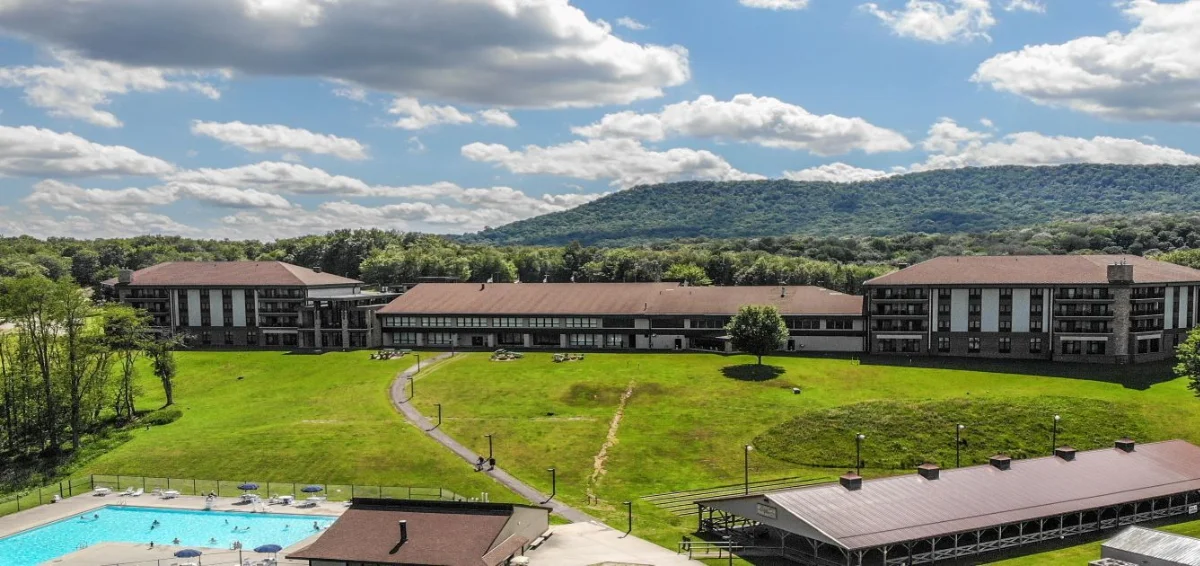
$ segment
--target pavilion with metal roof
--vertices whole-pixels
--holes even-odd
[[[992,456],[988,464],[945,470],[928,463],[914,473],[865,481],[853,472],[841,477],[840,482],[780,491],[697,500],[699,508],[698,532],[727,539],[748,553],[782,556],[802,564],[825,566],[902,565],[947,561],[1090,533],[1115,530],[1127,525],[1197,513],[1200,502],[1200,448],[1182,440],[1137,445],[1125,438],[1111,448],[1078,452],[1068,446],[1057,449],[1054,456],[1015,461],[1003,455]]]

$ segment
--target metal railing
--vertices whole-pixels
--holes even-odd
[[[301,489],[310,485],[320,486],[322,490],[319,494],[331,501],[347,501],[355,497],[463,501],[468,499],[452,491],[438,487],[360,485],[343,483],[317,482],[280,482],[258,481],[252,478],[237,481],[115,475],[92,475],[70,479],[0,498],[0,517],[53,502],[56,495],[60,499],[91,492],[100,487],[106,487],[117,493],[127,490],[142,490],[147,494],[157,490],[171,490],[183,495],[205,495],[212,493],[222,497],[235,497],[244,492],[238,486],[248,483],[255,483],[259,485],[258,493],[301,495]]]
[[[271,564],[287,565],[292,564],[304,564],[304,562],[289,561],[281,557],[274,562],[270,560],[270,554],[261,554],[248,550],[239,550],[237,551],[207,552],[196,558],[173,558],[149,559],[137,561],[105,563],[101,566],[174,566],[184,564],[202,564],[206,566],[242,566],[248,562],[252,565]]]

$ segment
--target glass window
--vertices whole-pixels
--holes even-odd
[[[951,321],[947,318],[943,318],[938,320],[938,332],[947,332],[951,330]]]
[[[234,336],[232,332],[224,332],[224,345],[234,345]]]
[[[950,352],[951,348],[951,342],[949,337],[938,337],[938,352]]]
[[[998,339],[998,349],[1000,353],[1010,353],[1012,345],[1011,338],[1003,337]]]
[[[980,338],[974,337],[968,339],[968,353],[980,353],[980,346],[981,342]]]
[[[849,319],[827,319],[825,324],[827,330],[853,330],[853,320]]]
[[[595,334],[570,334],[568,340],[568,344],[573,347],[583,347],[581,346],[592,347],[598,345],[599,341],[599,335]]]
[[[623,347],[624,345],[623,341],[625,336],[618,334],[609,334],[605,336],[605,347],[616,348]]]
[[[529,326],[537,328],[546,328],[558,326],[555,318],[529,318]]]
[[[1038,354],[1042,353],[1043,349],[1043,339],[1039,337],[1037,338],[1031,338],[1029,345],[1029,352],[1032,354]]]

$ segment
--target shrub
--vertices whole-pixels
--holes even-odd
[[[159,426],[169,424],[181,418],[183,414],[181,410],[175,407],[171,407],[158,410],[151,413],[142,418],[140,423],[151,426]]]

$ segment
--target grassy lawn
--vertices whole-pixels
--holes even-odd
[[[366,352],[291,355],[279,352],[180,352],[175,402],[184,415],[172,424],[134,431],[132,440],[85,464],[78,473],[266,482],[271,481],[394,486],[443,487],[471,497],[488,490],[494,499],[511,500],[516,496],[480,474],[409,424],[391,406],[387,392],[394,375],[413,364],[412,358],[384,362],[370,360]],[[161,387],[146,370],[140,383],[145,393],[139,408],[155,409],[163,403]]]
[[[848,411],[869,436],[862,450],[871,476],[897,472],[887,466],[928,457],[943,459],[953,454],[953,426],[959,417],[969,420],[970,451],[963,464],[991,452],[1036,453],[1049,450],[1050,415],[1061,411],[1060,443],[1105,445],[1113,439],[1099,438],[1130,430],[1140,442],[1179,437],[1200,443],[1200,404],[1165,365],[1114,368],[1032,364],[980,364],[968,367],[918,367],[910,365],[866,365],[850,359],[781,357],[765,360],[779,369],[767,375],[737,367],[754,362],[752,357],[699,354],[588,354],[585,361],[552,364],[549,354],[533,353],[516,362],[491,362],[485,353],[461,354],[418,379],[416,405],[427,414],[436,414],[435,403],[443,404],[444,430],[481,453],[488,451],[485,434],[494,433],[497,461],[524,480],[549,492],[551,465],[558,469],[558,497],[619,527],[625,524],[623,501],[634,500],[635,533],[669,547],[695,528],[695,517],[679,518],[637,499],[644,495],[742,482],[744,445],[788,422],[799,446],[818,432],[797,425],[793,419],[819,416],[812,422],[826,422],[839,411]],[[846,469],[814,467],[786,462],[770,454],[787,457],[777,428],[773,443],[751,453],[750,470],[752,480],[787,476],[831,477]],[[826,435],[820,443],[821,457],[851,464],[854,458],[853,434],[847,429],[841,439]],[[616,439],[599,471],[593,466],[624,396],[628,395]],[[908,419],[882,420],[879,400],[905,409]],[[1018,407],[1018,413],[986,414]],[[1107,409],[1113,409],[1111,422],[1104,422]],[[589,505],[589,494],[600,498]]]

